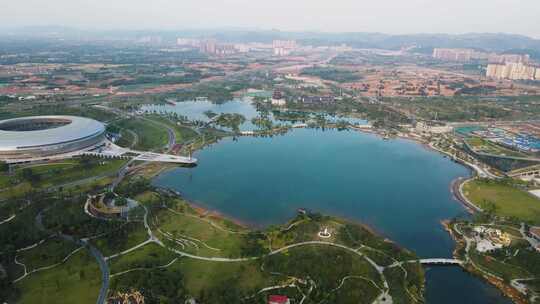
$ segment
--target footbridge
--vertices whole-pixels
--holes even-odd
[[[431,258],[429,259],[422,259],[418,260],[421,264],[426,265],[462,265],[464,261],[455,259],[439,258]]]
[[[408,260],[409,261],[396,262],[386,267],[386,268],[390,268],[402,266],[403,264],[410,263],[419,263],[423,265],[461,265],[465,263],[461,260],[456,259],[440,258],[426,258],[428,259]]]

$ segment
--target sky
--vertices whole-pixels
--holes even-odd
[[[392,34],[431,33],[448,33],[452,34],[476,32],[499,32],[519,34],[540,38],[540,0],[280,0],[23,0],[1,0],[0,19],[0,27],[40,26],[44,25],[64,26],[88,29],[162,29],[173,30],[207,28],[216,29],[220,28],[277,29],[285,31],[364,32],[379,32]]]

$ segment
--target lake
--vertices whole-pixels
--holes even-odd
[[[203,206],[257,227],[284,223],[296,214],[297,207],[360,221],[369,225],[381,234],[414,251],[421,257],[450,257],[455,244],[440,224],[441,220],[465,215],[465,210],[452,196],[450,186],[453,179],[471,174],[468,169],[414,142],[400,139],[386,141],[375,135],[351,131],[296,129],[286,134],[269,138],[242,137],[236,140],[225,139],[196,153],[199,163],[194,169],[180,168],[166,172],[155,178],[154,184],[177,190],[190,200]],[[427,303],[468,303],[472,304],[499,303],[512,303],[502,296],[497,289],[455,267],[432,267],[427,270]]]

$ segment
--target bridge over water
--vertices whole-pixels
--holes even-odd
[[[390,265],[385,268],[391,268],[400,266],[406,263],[419,263],[423,265],[462,265],[464,262],[461,260],[456,259],[440,258],[426,258],[428,259],[410,260],[401,262],[397,262]]]

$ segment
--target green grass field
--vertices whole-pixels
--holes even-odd
[[[22,304],[59,303],[95,303],[98,295],[101,282],[101,276],[98,264],[93,257],[88,254],[86,250],[82,250],[70,258],[66,263],[52,269],[32,274],[15,285],[21,289],[21,297],[18,302]]]
[[[227,285],[230,280],[237,284],[238,288],[244,291],[252,291],[257,290],[266,286],[270,286],[275,282],[273,277],[260,271],[260,265],[256,262],[224,263],[214,263],[191,259],[182,259],[173,266],[180,270],[184,275],[186,287],[192,294],[197,295],[203,290],[210,290],[224,284]]]
[[[41,245],[33,249],[22,252],[20,255],[21,256],[19,260],[26,265],[29,271],[35,269],[52,265],[60,262],[66,257],[73,251],[78,248],[75,244],[58,238],[53,238],[55,239],[50,239]]]
[[[527,192],[505,184],[501,182],[493,181],[474,180],[467,182],[464,186],[464,193],[468,199],[483,209],[489,208],[492,203],[496,206],[495,213],[501,216],[514,217],[520,220],[538,224],[540,223],[540,200]]]
[[[150,271],[154,268],[168,264],[176,258],[180,258],[177,255],[154,243],[150,243],[132,252],[109,261],[110,265],[111,275],[135,268],[143,268],[147,270],[136,270],[139,271]]]
[[[185,126],[181,126],[176,124],[172,121],[166,118],[158,115],[149,115],[148,118],[154,121],[159,122],[166,125],[170,127],[174,130],[176,138],[176,142],[179,143],[183,143],[197,137],[198,134],[190,128]]]
[[[527,155],[523,153],[506,148],[492,142],[483,139],[478,137],[471,137],[466,140],[469,145],[473,147],[476,151],[490,154],[504,156],[523,157],[527,157]]]
[[[130,131],[129,133],[126,129],[120,131],[121,136],[119,140],[115,143],[118,145],[122,147],[130,147],[135,144],[134,140],[135,140],[134,136]]]
[[[39,180],[33,183],[24,180],[21,175],[23,167],[17,168],[14,175],[10,176],[6,175],[0,175],[0,191],[0,198],[18,197],[34,189],[42,189],[57,186],[74,182],[88,178],[115,174],[126,162],[126,160],[99,160],[94,164],[88,167],[83,167],[79,164],[79,160],[75,159],[59,163],[52,163],[29,166],[23,168],[31,168],[33,174],[39,176]]]
[[[176,238],[189,238],[197,244],[198,248],[194,246],[185,247],[185,251],[198,254],[203,256],[216,257],[226,257],[230,256],[235,257],[240,257],[240,246],[242,243],[242,237],[238,234],[233,234],[217,228],[200,218],[181,214],[177,214],[167,210],[167,212],[161,212],[158,217],[159,219],[159,227],[162,231],[170,233]]]
[[[168,140],[168,134],[166,129],[154,123],[141,119],[126,119],[115,123],[121,128],[128,129],[134,132],[138,135],[139,139],[134,149],[139,150],[147,151],[148,150],[160,150],[167,144]]]

